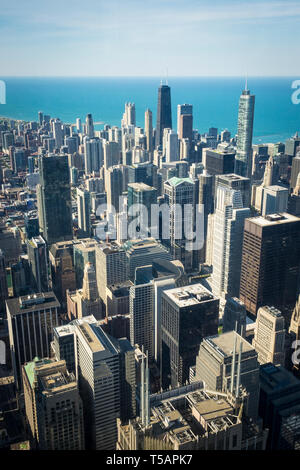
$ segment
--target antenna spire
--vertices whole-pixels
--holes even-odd
[[[245,86],[245,91],[248,91],[248,75],[246,72]]]

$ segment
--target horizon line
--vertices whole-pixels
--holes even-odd
[[[0,75],[0,79],[3,78],[92,78],[110,78],[114,79],[121,78],[156,78],[161,80],[161,75]],[[245,79],[245,75],[169,75],[167,79],[178,78],[218,78],[222,79],[235,78]],[[248,75],[248,79],[255,78],[292,78],[299,77],[299,75]]]

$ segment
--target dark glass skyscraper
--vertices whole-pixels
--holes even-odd
[[[253,126],[254,112],[255,96],[250,94],[250,90],[248,90],[246,85],[246,89],[241,93],[239,105],[238,124],[237,145],[237,149],[235,163],[235,174],[246,177],[250,177],[252,165],[251,166],[252,152],[252,144]]]
[[[40,229],[48,245],[52,244],[59,241],[69,240],[73,238],[72,227],[72,209],[71,200],[70,175],[67,155],[55,155],[51,156],[41,156],[39,159],[39,165],[40,183],[37,189],[37,197]]]
[[[163,128],[168,128],[172,129],[172,125],[171,102],[171,90],[169,86],[161,84],[158,90],[158,98],[157,115],[156,130],[156,134],[155,147],[162,145],[163,133]]]

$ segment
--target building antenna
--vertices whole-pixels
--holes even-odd
[[[168,66],[166,69],[166,85],[168,85]]]
[[[248,91],[248,73],[246,73],[245,86],[245,91]]]

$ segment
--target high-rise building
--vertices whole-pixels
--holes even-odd
[[[125,421],[135,416],[135,373],[134,350],[126,339],[119,341],[108,336],[92,317],[87,317],[83,320],[75,320],[74,326],[77,355],[77,362],[79,385],[83,400],[86,442],[86,448],[98,450],[114,450],[117,442],[117,418],[123,415]]]
[[[128,199],[127,208],[130,212],[130,208],[136,204],[140,204],[146,212],[141,212],[141,221],[140,232],[149,235],[152,226],[151,211],[152,206],[157,205],[157,189],[153,187],[147,185],[143,183],[129,183],[128,186]],[[129,221],[136,216],[136,212],[129,217]],[[143,220],[146,215],[147,213],[147,219]],[[155,223],[155,221],[152,222]]]
[[[60,304],[55,296],[53,292],[44,292],[22,297],[9,299],[6,301],[9,336],[11,354],[14,374],[17,387],[21,388],[21,366],[27,362],[32,361],[36,356],[41,357],[50,357],[50,344],[53,334],[53,327],[58,326],[60,322],[59,315]]]
[[[95,137],[94,136],[94,126],[93,121],[92,114],[87,114],[86,119],[86,135],[91,138]]]
[[[141,240],[140,239],[134,240],[129,240],[124,243],[123,248],[126,252],[126,254],[128,265],[128,275],[131,280],[134,281],[136,273],[136,268],[143,266],[152,264],[155,259],[166,260],[171,260],[172,256],[165,246],[164,246],[156,240],[152,238],[149,238]]]
[[[55,146],[58,150],[63,144],[63,137],[62,122],[59,120],[61,119],[56,119],[52,121],[52,128],[53,136],[55,140]]]
[[[291,173],[290,187],[293,191],[297,185],[297,179],[300,173],[300,152],[294,159],[293,157]]]
[[[281,186],[275,185],[273,186],[269,186],[264,188],[263,192],[262,209],[262,216],[265,216],[269,214],[281,213],[286,212],[288,204],[288,194],[289,192],[287,188]]]
[[[47,248],[46,244],[44,240],[41,236],[34,237],[27,242],[27,250],[30,269],[31,269],[32,283],[35,288],[37,292],[47,292],[49,289],[49,275],[47,253]]]
[[[72,239],[73,235],[72,224],[72,211],[71,198],[70,175],[68,164],[68,156],[54,155],[52,156],[39,156],[39,165],[40,183],[37,187],[37,199],[39,218],[40,229],[46,242],[49,246],[55,242]]]
[[[249,395],[247,403],[244,404],[244,413],[256,423],[258,416],[259,384],[259,364],[257,360],[257,353],[253,347],[235,331],[231,331],[215,336],[206,338],[202,341],[196,363],[196,380],[200,380],[204,382],[207,389],[223,392],[229,391],[233,394],[238,395],[240,386],[244,387],[247,391]]]
[[[205,158],[205,168],[210,175],[214,176],[218,175],[233,174],[234,170],[235,153],[231,150],[217,150],[207,149],[205,153],[206,157]]]
[[[165,161],[167,162],[178,161],[179,151],[178,136],[176,132],[171,129],[166,128],[164,129],[163,138],[163,150],[165,157]]]
[[[202,284],[196,284],[167,290],[162,293],[161,316],[161,384],[164,390],[170,386],[175,387],[185,384],[189,379],[189,369],[196,364],[196,359],[201,342],[206,336],[215,335],[218,329],[219,299],[215,298]]]
[[[189,247],[190,242],[187,238],[185,223],[193,223],[195,215],[195,183],[189,178],[181,178],[173,177],[164,183],[164,198],[170,209],[170,225],[169,232],[170,236],[169,240],[166,240],[170,247],[173,259],[179,259],[183,264],[187,272],[192,270],[194,266],[194,255],[197,250],[190,250]],[[190,221],[188,222],[189,215],[188,207],[192,207],[192,216],[190,213]],[[177,209],[181,208],[181,211]]]
[[[162,146],[163,136],[163,131],[166,127],[172,129],[172,124],[171,101],[171,90],[169,86],[161,84],[158,90],[158,96],[157,115],[156,130],[156,134],[155,147]]]
[[[73,260],[73,248],[76,243],[81,243],[78,241],[71,241],[69,242],[59,242],[52,245],[49,251],[49,258],[51,273],[52,287],[65,312],[66,310],[66,290],[71,290],[72,291],[76,289],[76,277]]]
[[[267,450],[299,450],[300,416],[300,381],[292,373],[287,371],[284,367],[274,365],[269,363],[261,365],[260,370],[260,386],[259,413],[263,420],[264,427],[269,429],[269,433],[267,443]]]
[[[229,331],[235,331],[242,336],[244,336],[246,328],[246,310],[244,305],[237,297],[227,298],[224,309],[223,322],[222,332],[225,333]]]
[[[186,115],[190,116],[189,119],[189,123],[188,128],[189,126],[189,130],[188,134],[190,131],[190,126],[191,128],[191,134],[192,132],[192,127],[193,129],[192,120],[193,110],[193,106],[189,104],[183,104],[177,106],[177,132],[179,139],[185,138],[185,137],[189,138],[191,136],[187,135],[184,135],[183,128],[183,121],[181,116],[185,116]],[[185,129],[185,134],[187,130],[188,129]]]
[[[30,213],[30,212],[25,214],[24,219],[26,235],[27,239],[30,239],[39,235],[39,222],[38,217],[36,212]]]
[[[130,296],[129,300],[130,304],[130,341],[133,346],[138,344],[141,349],[143,345],[145,352],[148,352],[150,358],[154,358],[154,288],[153,283],[149,283],[145,284],[135,285],[130,288]]]
[[[89,175],[94,172],[99,172],[99,171],[103,165],[104,161],[104,157],[103,140],[98,138],[91,138],[86,136],[83,140],[84,148],[84,157],[85,175]]]
[[[251,190],[250,179],[239,175],[231,174],[223,174],[215,176],[215,187],[224,187],[229,189],[238,190],[241,192],[243,204],[243,208],[250,208],[251,202]]]
[[[152,117],[152,113],[150,109],[147,109],[145,112],[145,133],[147,141],[147,149],[149,153],[150,159],[150,161],[152,161],[153,147],[153,128]]]
[[[96,267],[98,292],[105,305],[107,305],[107,294],[106,290],[109,285],[125,282],[128,278],[128,264],[125,250],[115,243],[111,242],[109,243],[101,243],[96,246]]]
[[[266,305],[273,305],[284,313],[288,305],[294,306],[296,301],[297,289],[299,278],[300,252],[300,219],[287,213],[282,213],[246,219],[244,230],[240,289],[240,298],[244,303],[247,311],[256,316],[259,307]]]
[[[80,236],[84,238],[88,238],[91,234],[91,212],[90,195],[89,191],[77,188],[77,199],[78,221],[78,225]]]
[[[213,250],[213,259],[212,290],[215,295],[222,298],[233,297],[238,297],[241,267],[243,234],[245,219],[251,215],[250,208],[243,208],[242,196],[239,190],[228,189],[224,187],[217,187],[216,207],[214,215]]]
[[[208,216],[213,213],[213,178],[205,169],[202,174],[198,175],[199,185],[199,206],[203,205],[204,209],[204,243],[203,247],[200,251],[200,255],[199,260],[200,263],[204,263],[206,258],[207,237],[208,233]]]
[[[4,316],[5,311],[6,307],[5,305],[5,301],[8,297],[8,288],[7,281],[6,268],[5,257],[4,253],[0,248],[0,312],[1,316]]]
[[[99,296],[98,292],[95,269],[92,263],[87,263],[84,270],[83,284],[82,289],[79,289],[74,292],[67,291],[67,304],[68,316],[70,320],[82,318],[86,316],[93,315],[97,320],[101,320],[103,316],[102,313],[102,302]]]
[[[237,151],[235,159],[235,166],[234,173],[246,177],[250,177],[252,168],[252,146],[253,126],[254,114],[255,96],[250,94],[250,90],[247,90],[247,84],[245,89],[242,93],[240,97],[238,119],[237,146]]]
[[[125,111],[123,115],[122,124],[122,126],[126,127],[129,126],[136,126],[136,119],[135,104],[130,102],[126,102],[125,105]]]
[[[30,430],[32,439],[39,450],[82,450],[85,448],[84,443],[84,430],[82,401],[79,394],[78,385],[74,374],[68,372],[65,361],[58,361],[47,359],[40,359],[36,358],[22,367],[22,371],[25,405],[26,417]]]
[[[106,182],[107,204],[110,208],[111,207],[118,213],[121,208],[119,199],[122,194],[123,190],[123,174],[122,170],[121,165],[117,165],[119,166],[114,166],[109,168],[106,172]]]
[[[263,364],[271,362],[275,365],[284,365],[285,330],[285,324],[284,319],[280,311],[273,307],[265,306],[258,309],[257,318],[255,326],[255,335],[252,344],[258,354],[258,360],[260,364]]]

